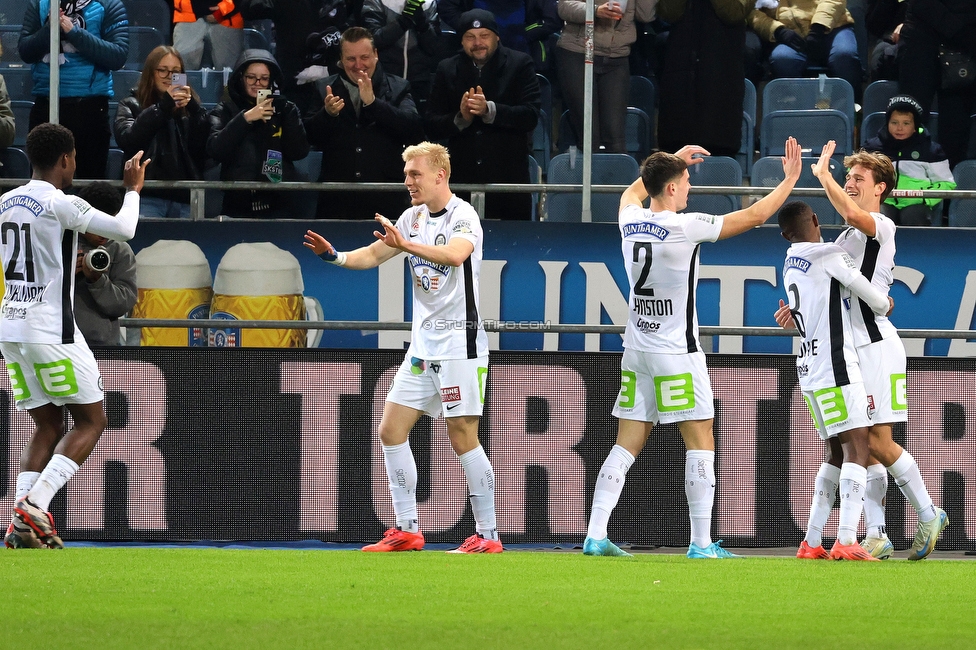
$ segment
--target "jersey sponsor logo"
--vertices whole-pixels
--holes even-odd
[[[687,410],[695,408],[695,397],[692,373],[683,373],[678,375],[654,377],[654,384],[659,412],[669,412]]]
[[[654,321],[646,321],[639,317],[635,325],[639,331],[646,334],[650,334],[657,333],[661,327],[661,323]]]
[[[452,233],[463,234],[472,234],[474,231],[470,221],[466,219],[462,219],[454,223],[452,229]]]
[[[452,386],[450,387],[441,387],[441,398],[442,402],[461,402],[461,395],[459,386]]]
[[[625,224],[623,228],[623,235],[625,238],[634,235],[649,235],[663,241],[669,236],[670,232],[669,230],[657,224],[649,222],[636,222],[638,223]]]
[[[843,260],[847,267],[852,269],[857,268],[856,262],[851,256],[846,253],[843,253]]]
[[[713,224],[715,223],[715,216],[711,215],[703,214],[696,214],[695,219],[706,223]]]
[[[811,267],[811,263],[807,260],[803,258],[795,256],[791,256],[786,259],[784,270],[792,269],[796,269],[806,274]]]
[[[891,409],[894,411],[903,411],[907,409],[907,379],[905,373],[895,373],[890,376],[891,384]]]
[[[33,213],[36,218],[44,209],[40,203],[31,197],[23,195],[16,195],[0,203],[0,213],[15,207],[22,207]]]
[[[446,264],[437,264],[435,263],[415,255],[410,255],[409,261],[415,273],[418,273],[424,269],[429,269],[439,273],[445,277],[449,274],[451,267]]]
[[[823,419],[824,426],[828,426],[846,421],[849,417],[846,402],[844,398],[843,390],[839,387],[814,390],[813,397],[816,402]]]
[[[92,206],[83,199],[77,197],[73,197],[70,202],[72,203],[79,212],[82,216],[92,209]]]
[[[437,291],[439,288],[440,277],[435,275],[433,276],[429,275],[425,270],[422,274],[416,277],[416,286],[426,293],[430,293],[432,291]]]

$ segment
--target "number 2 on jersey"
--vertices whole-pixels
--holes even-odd
[[[645,253],[643,266],[633,289],[635,295],[646,296],[654,296],[654,289],[644,286],[650,271],[652,260],[652,244],[649,242],[636,242],[633,247],[633,263],[639,263],[640,259],[639,251],[644,249]]]
[[[12,243],[12,252],[4,274],[6,280],[17,280],[33,282],[35,278],[33,255],[33,249],[31,241],[31,225],[26,223],[21,225],[11,222],[4,222],[0,228],[3,246],[8,244],[8,236]],[[20,262],[22,248],[24,252],[24,273],[17,271],[17,267]],[[24,238],[22,247],[19,230],[23,231]]]

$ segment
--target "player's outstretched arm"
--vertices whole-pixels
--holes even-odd
[[[784,173],[784,179],[768,194],[745,209],[728,214],[724,217],[723,224],[719,239],[732,237],[763,224],[785,203],[799,178],[802,166],[800,146],[794,138],[790,136],[785,145],[785,154],[782,158]]]
[[[316,232],[308,230],[305,235],[304,245],[325,261],[336,265],[355,270],[361,270],[373,268],[394,257],[399,251],[388,247],[381,242],[375,242],[367,246],[347,252],[341,252],[336,250],[329,241]]]
[[[384,216],[376,214],[375,219],[383,228],[383,232],[374,230],[374,234],[382,245],[417,256],[436,264],[442,264],[456,267],[461,266],[474,250],[474,244],[464,237],[454,236],[444,245],[430,245],[413,242],[405,238],[392,222]]]
[[[860,208],[832,176],[829,167],[831,158],[835,150],[836,142],[830,139],[824,146],[817,162],[812,167],[812,171],[826,191],[827,196],[833,206],[847,223],[870,237],[876,235],[876,224],[870,213]]]

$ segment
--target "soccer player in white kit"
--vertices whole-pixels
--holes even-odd
[[[616,442],[598,474],[583,552],[587,555],[629,555],[608,540],[607,523],[622,491],[627,472],[643,448],[655,424],[676,422],[686,447],[685,486],[691,523],[691,540],[687,554],[689,558],[712,559],[736,557],[711,540],[711,514],[715,490],[713,420],[713,397],[703,351],[698,338],[698,323],[695,299],[698,277],[700,244],[736,236],[767,221],[788,197],[801,173],[800,147],[792,137],[786,143],[783,163],[785,179],[767,195],[746,209],[720,216],[695,213],[677,214],[686,207],[690,185],[687,167],[701,160],[692,156],[707,153],[702,147],[686,146],[674,154],[659,152],[648,157],[641,166],[641,176],[621,196],[619,215],[623,259],[630,286],[629,317],[624,336],[624,352],[621,362],[621,389],[612,413],[619,422]],[[650,210],[643,208],[643,201],[650,195]]]
[[[874,314],[885,314],[889,308],[887,293],[877,288],[861,274],[854,260],[836,244],[823,242],[817,217],[809,206],[802,202],[792,202],[780,211],[779,222],[783,237],[792,243],[788,250],[783,275],[791,316],[801,338],[800,348],[796,361],[798,378],[807,406],[822,440],[839,440],[843,462],[839,477],[841,494],[840,517],[837,539],[829,554],[830,559],[879,561],[857,544],[856,534],[862,511],[867,479],[866,468],[869,457],[869,428],[872,422],[868,399],[862,379],[851,324],[851,313],[862,300]]]
[[[941,532],[948,524],[946,513],[934,505],[914,458],[892,439],[892,424],[907,421],[906,353],[893,324],[884,316],[875,315],[861,303],[852,312],[852,327],[869,403],[874,412],[870,435],[871,459],[867,468],[867,488],[864,511],[867,534],[861,545],[876,558],[886,559],[893,554],[893,547],[885,532],[885,497],[887,490],[887,473],[891,473],[902,493],[916,511],[918,518],[916,533],[907,559],[920,561],[931,553]],[[864,276],[886,295],[893,280],[896,225],[880,211],[880,206],[895,185],[895,172],[891,161],[883,154],[863,151],[845,158],[844,163],[849,170],[845,187],[838,185],[827,169],[836,144],[832,140],[824,146],[819,161],[813,168],[833,205],[849,225],[835,242],[853,258]],[[818,472],[806,536],[797,555],[805,559],[822,559],[826,554],[822,547],[822,531],[833,504],[839,476],[838,453],[828,447],[827,458]],[[789,314],[781,310],[777,314],[777,321],[788,326]]]
[[[30,131],[25,148],[33,169],[32,181],[0,196],[0,248],[5,276],[5,293],[0,309],[0,345],[18,410],[27,410],[36,426],[21,456],[12,521],[4,540],[7,547],[64,547],[48,509],[53,496],[71,478],[92,451],[106,425],[102,381],[96,361],[76,324],[72,312],[78,232],[91,233],[125,242],[134,236],[139,213],[139,195],[148,161],[141,162],[142,151],[125,163],[124,183],[127,190],[122,210],[115,216],[98,211],[82,199],[65,195],[61,190],[72,184],[75,167],[75,148],[72,133],[60,125],[45,123]],[[64,432],[65,407],[73,418],[73,429]]]
[[[371,245],[347,252],[339,252],[320,235],[308,230],[304,244],[326,261],[349,269],[371,269],[405,251],[414,275],[412,340],[387,396],[379,430],[396,521],[379,542],[364,547],[363,551],[378,552],[421,550],[426,542],[419,527],[416,498],[417,470],[408,439],[410,430],[422,415],[445,416],[449,440],[462,465],[467,481],[476,530],[454,553],[499,553],[503,550],[496,527],[494,471],[478,438],[478,427],[483,408],[488,369],[488,344],[479,313],[479,279],[484,236],[478,215],[471,205],[455,196],[449,188],[450,162],[446,147],[424,141],[403,151],[405,184],[410,194],[412,207],[402,213],[395,225],[379,214],[375,217],[383,229]]]

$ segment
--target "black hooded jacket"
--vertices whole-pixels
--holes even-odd
[[[207,154],[221,165],[220,180],[270,181],[261,171],[270,151],[281,152],[284,181],[301,180],[294,167],[293,161],[302,159],[308,155],[310,148],[299,111],[295,104],[280,95],[275,95],[273,102],[275,113],[268,121],[258,120],[248,124],[243,113],[254,107],[256,101],[247,94],[243,77],[248,66],[254,63],[264,63],[270,71],[272,92],[278,92],[282,83],[281,70],[269,52],[259,49],[248,49],[242,53],[228,82],[227,91],[228,99],[216,106],[210,113],[210,132],[206,147]],[[253,203],[249,193],[229,192],[225,195],[224,212],[230,214],[235,211],[247,213],[252,210],[243,209]],[[284,204],[284,192],[262,192],[262,201],[273,209]]]

